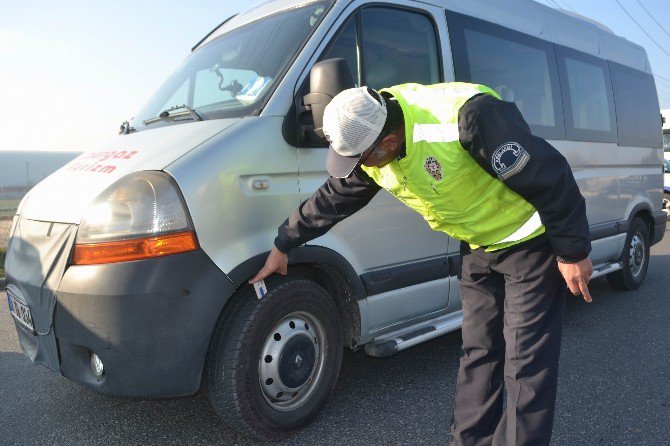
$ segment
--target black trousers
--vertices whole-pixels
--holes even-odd
[[[470,249],[466,243],[461,244],[462,274],[460,285],[463,313],[462,339],[463,343],[456,392],[454,416],[452,426],[453,446],[524,446],[549,444],[552,433],[563,317],[567,289],[545,235],[517,246],[490,254],[481,249]],[[503,404],[503,390],[505,386],[507,390],[506,409]]]

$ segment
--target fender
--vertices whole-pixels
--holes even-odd
[[[317,246],[301,246],[290,251],[288,256],[289,266],[309,263],[327,265],[333,267],[345,276],[352,286],[358,300],[365,298],[367,294],[363,282],[358,274],[348,261],[340,254],[330,249]],[[257,273],[264,265],[270,251],[266,251],[248,259],[231,270],[228,276],[238,287],[242,285]]]
[[[653,212],[649,204],[644,202],[634,206],[627,219],[620,222],[619,227],[619,233],[627,233],[633,218],[640,212],[649,212],[649,229],[650,245],[654,245],[662,240],[663,236],[664,236],[668,218],[666,213],[662,211]]]
[[[650,215],[654,215],[649,204],[645,202],[636,204],[629,214],[626,220],[622,220],[619,225],[619,233],[625,233],[627,232],[634,217],[639,213],[643,211],[647,211]]]

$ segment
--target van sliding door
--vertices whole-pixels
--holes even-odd
[[[612,89],[606,62],[571,49],[561,47],[533,36],[464,15],[447,11],[456,80],[484,84],[496,90],[505,101],[515,102],[534,134],[547,140],[563,154],[569,162],[586,203],[590,226],[611,224],[613,229],[622,217],[619,206],[619,180],[624,161],[620,156],[617,145]],[[601,261],[595,251],[594,264]]]

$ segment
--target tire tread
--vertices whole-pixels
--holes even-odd
[[[610,284],[617,289],[627,291],[635,290],[641,285],[644,280],[650,259],[649,247],[649,229],[645,222],[639,217],[635,217],[632,221],[626,239],[620,260],[623,264],[623,268],[606,276]],[[646,245],[645,247],[646,263],[641,279],[637,281],[633,278],[628,265],[628,252],[632,237],[638,227],[640,229]]]
[[[244,362],[248,358],[242,358],[245,340],[255,329],[254,324],[261,309],[265,306],[274,304],[269,300],[270,294],[262,299],[257,299],[253,288],[245,283],[226,306],[217,323],[211,343],[206,366],[206,390],[210,403],[219,416],[230,427],[243,434],[266,440],[278,440],[286,438],[297,429],[279,432],[270,425],[265,426],[248,419],[245,414],[257,415],[253,409],[253,405],[246,401],[242,401],[238,391],[238,386],[245,376],[241,376]],[[319,285],[308,280],[289,280],[282,278],[270,278],[265,281],[272,295],[280,295],[290,287],[301,287],[307,290],[311,289],[329,295]],[[339,360],[333,381],[326,402],[332,395],[332,389],[339,373]],[[331,301],[336,315],[335,303]],[[223,379],[218,378],[222,372]]]

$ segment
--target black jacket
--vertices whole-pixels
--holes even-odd
[[[554,253],[560,260],[572,262],[586,258],[591,250],[589,230],[584,199],[579,190],[567,161],[557,150],[543,139],[532,135],[529,127],[514,103],[501,101],[488,94],[478,94],[465,103],[459,113],[459,137],[461,144],[481,167],[492,176],[501,179],[505,185],[528,201],[537,209]],[[285,252],[325,233],[334,225],[364,207],[381,188],[361,168],[356,168],[350,177],[343,179],[330,178],[279,227],[275,245],[280,251]]]

